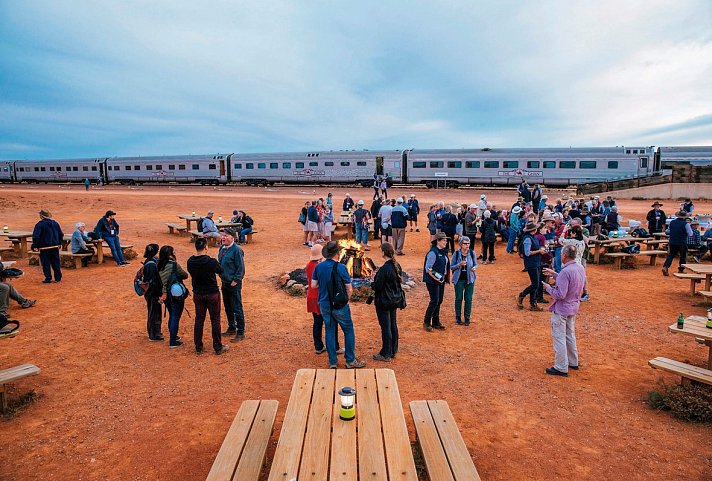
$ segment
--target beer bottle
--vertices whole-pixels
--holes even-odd
[[[712,329],[712,308],[707,310],[707,318],[706,327]]]
[[[684,319],[683,314],[681,311],[677,320],[677,328],[679,329],[683,329],[684,325]]]

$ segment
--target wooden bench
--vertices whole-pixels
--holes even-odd
[[[169,233],[172,234],[176,231],[180,235],[187,231],[187,227],[183,225],[174,223],[167,223],[168,229],[169,229]]]
[[[690,291],[693,296],[695,295],[696,284],[706,279],[704,275],[688,273],[673,273],[674,276],[681,279],[690,279]]]
[[[650,256],[650,266],[656,266],[657,256],[666,256],[668,252],[660,250],[644,250],[646,251],[641,251],[635,254],[630,254],[622,252],[604,253],[604,256],[614,259],[616,268],[618,269],[622,269],[623,259],[630,258],[634,258],[642,256]]]
[[[705,368],[689,365],[684,363],[661,357],[657,357],[648,362],[651,367],[673,373],[678,374],[682,377],[682,384],[690,380],[710,385],[712,385],[712,370],[704,369]]]
[[[649,240],[644,242],[647,247],[648,250],[653,250],[657,248],[663,248],[667,246],[669,241],[667,240]]]
[[[0,371],[0,410],[3,414],[7,412],[8,405],[7,404],[7,399],[6,384],[30,376],[38,374],[40,370],[37,366],[30,364],[24,364]]]
[[[253,234],[255,234],[259,232],[253,230],[252,232],[245,235],[245,244],[247,244],[251,243],[253,239],[252,238]]]
[[[246,400],[241,405],[224,440],[207,477],[207,481],[257,481],[264,465],[267,447],[271,436],[279,402],[275,400]]]
[[[213,246],[217,245],[219,237],[208,237],[206,236],[202,233],[197,230],[192,230],[188,231],[191,236],[191,240],[189,241],[193,243],[199,238],[204,238],[208,240],[208,244]]]
[[[441,400],[433,401],[422,401],[410,401],[410,408],[416,430],[418,442],[423,456],[430,481],[467,481],[481,480],[446,401]]]
[[[89,253],[81,254],[75,254],[70,251],[62,250],[59,252],[60,258],[68,258],[74,261],[74,267],[78,269],[81,268],[81,263],[82,259],[89,257],[90,259],[93,255]],[[31,251],[27,253],[31,257],[38,257],[39,259],[40,252],[35,251]]]

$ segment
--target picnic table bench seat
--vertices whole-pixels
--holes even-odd
[[[187,231],[187,227],[184,225],[179,224],[175,223],[165,223],[168,227],[170,235],[171,234],[173,234],[176,230],[179,235],[181,235]]]
[[[662,357],[656,357],[648,362],[651,367],[680,375],[683,383],[690,380],[710,385],[712,385],[712,371],[704,368],[687,364]]]
[[[690,279],[690,290],[692,295],[695,296],[695,291],[696,285],[702,281],[706,279],[704,275],[689,273],[681,273],[677,272],[672,274],[677,278],[684,279]]]
[[[37,366],[30,364],[24,364],[0,371],[0,412],[5,413],[8,407],[7,402],[6,384],[13,382],[22,378],[38,374],[40,370]]]
[[[81,268],[81,260],[88,257],[91,258],[93,254],[88,253],[81,254],[79,253],[76,254],[66,250],[59,250],[60,258],[67,258],[72,260],[74,264],[74,267],[78,269]],[[39,251],[31,251],[27,253],[31,257],[39,257],[40,253]]]
[[[410,402],[410,408],[416,430],[417,437],[430,481],[479,481],[480,477],[446,401],[441,400],[431,401],[419,400]]]
[[[217,242],[219,238],[215,237],[210,237],[206,236],[201,232],[197,230],[192,230],[188,231],[191,236],[191,240],[189,241],[193,243],[199,238],[204,238],[208,240],[208,244],[211,245],[217,245]]]
[[[258,481],[264,464],[267,448],[271,436],[278,407],[278,400],[246,400],[241,405],[224,440],[207,477],[207,481]]]
[[[604,256],[614,259],[616,268],[621,270],[622,268],[623,259],[640,257],[641,256],[650,256],[650,265],[655,267],[658,256],[667,255],[667,251],[657,250],[646,250],[633,254],[618,252],[604,253]]]

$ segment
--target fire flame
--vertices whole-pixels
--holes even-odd
[[[345,265],[351,277],[369,277],[374,274],[376,267],[372,260],[365,255],[365,249],[361,244],[351,240],[342,239],[338,242],[342,250],[339,262]]]

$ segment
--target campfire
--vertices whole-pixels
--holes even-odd
[[[375,263],[365,254],[365,250],[361,244],[351,240],[340,240],[339,245],[343,248],[339,260],[340,263],[345,265],[349,274],[352,278],[359,279],[371,277],[375,273],[376,267]]]

